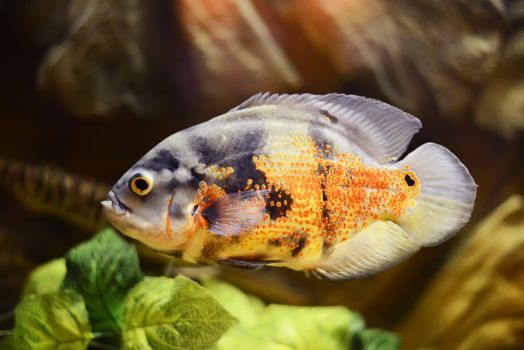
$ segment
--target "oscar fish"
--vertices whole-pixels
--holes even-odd
[[[382,271],[407,258],[423,247],[439,244],[454,235],[470,219],[477,188],[467,168],[446,147],[433,143],[424,144],[402,158],[412,137],[421,127],[421,122],[415,117],[383,102],[353,95],[273,94],[265,93],[255,95],[237,107],[222,115],[174,134],[158,144],[126,172],[113,187],[103,205],[108,220],[123,233],[158,251],[172,254],[190,262],[205,264],[217,263],[249,268],[281,266],[331,279],[362,277]]]

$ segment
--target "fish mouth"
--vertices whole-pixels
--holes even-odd
[[[125,214],[131,210],[121,201],[119,199],[116,194],[112,191],[111,190],[108,194],[108,200],[103,201],[102,200],[101,205],[106,209],[112,210],[115,214],[120,216]]]

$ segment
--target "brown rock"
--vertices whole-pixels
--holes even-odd
[[[464,244],[458,248],[454,255],[429,286],[418,304],[398,328],[407,349],[426,347],[441,349],[479,350],[498,349],[524,349],[524,198],[520,195],[513,195],[480,224],[475,229]]]
[[[495,129],[507,138],[511,138],[518,132],[524,130],[524,28],[521,28],[518,32],[513,34],[507,41],[498,66],[492,76],[485,85],[479,102],[475,110],[475,117],[480,124],[491,129]]]
[[[80,177],[48,164],[40,165],[10,161],[0,158],[0,188],[12,193],[17,199],[35,212],[56,216],[65,220],[88,231],[94,231],[107,224],[102,212],[101,201],[106,199],[109,189],[108,185]]]
[[[140,14],[140,0],[113,1],[91,0],[75,0],[70,2],[67,14],[68,29],[64,40],[49,50],[40,69],[40,84],[48,94],[53,95],[61,101],[67,109],[78,115],[109,115],[125,108],[139,112],[144,108],[141,94],[146,89],[145,62],[142,45],[143,26]]]
[[[57,97],[70,112],[77,115],[107,115],[127,109],[137,114],[184,115],[179,106],[208,115],[216,114],[259,91],[287,92],[294,91],[329,92],[338,90],[350,82],[353,91],[372,96],[386,95],[393,103],[421,116],[435,114],[463,118],[475,111],[483,125],[494,126],[506,134],[522,127],[522,78],[519,70],[523,56],[510,54],[520,50],[518,37],[511,43],[505,44],[509,26],[519,22],[519,8],[494,0],[469,1],[377,0],[366,1],[344,0],[328,2],[320,0],[279,2],[222,0],[148,2],[143,0],[108,1],[94,0],[69,2],[66,21],[56,15],[64,12],[64,4],[57,0],[32,0],[32,9],[44,8],[49,2],[50,14],[45,15],[33,10],[38,26],[32,30],[68,27],[64,39],[47,53],[41,68],[40,83],[46,92]],[[479,91],[483,91],[481,103],[477,103]]]
[[[191,45],[190,54],[196,67],[195,75],[201,87],[203,95],[218,105],[236,102],[231,93],[237,96],[248,96],[257,91],[262,91],[280,89],[297,89],[301,84],[301,79],[293,65],[254,5],[251,1],[228,0],[222,1],[207,0],[201,1],[185,0],[179,2],[178,7],[179,20]]]

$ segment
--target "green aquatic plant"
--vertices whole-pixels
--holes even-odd
[[[258,298],[248,295],[231,285],[218,280],[206,280],[202,283],[224,307],[239,320],[210,350],[248,349],[253,350],[280,349],[285,350],[314,350],[318,349],[335,350],[392,350],[399,349],[398,338],[392,333],[382,330],[365,328],[365,323],[359,314],[350,311],[344,307],[304,307],[274,304],[266,306]]]
[[[380,330],[366,329],[361,317],[343,307],[302,307],[282,305],[266,305],[256,297],[248,295],[233,286],[218,280],[203,280],[202,285],[183,276],[174,278],[160,277],[145,277],[140,269],[135,247],[125,241],[111,229],[104,229],[88,241],[72,249],[64,259],[56,259],[39,267],[30,274],[23,291],[21,301],[15,311],[15,326],[0,344],[0,349],[66,349],[71,350],[93,348],[116,349],[195,349],[222,350],[235,348],[303,350],[318,349],[351,350],[355,349],[374,350],[399,349],[398,340],[394,334]]]
[[[182,276],[176,278],[154,277],[145,278],[139,267],[137,254],[133,245],[127,243],[111,229],[104,229],[90,240],[72,249],[64,259],[57,259],[36,269],[30,276],[24,289],[23,297],[15,312],[15,327],[0,347],[4,349],[85,349],[89,347],[136,349],[204,349],[218,340],[236,321],[207,290],[194,281]]]

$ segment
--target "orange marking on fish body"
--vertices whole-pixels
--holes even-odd
[[[286,221],[293,221],[298,225],[318,225],[326,227],[328,223],[332,226],[330,230],[335,232],[336,236],[344,239],[358,228],[363,228],[386,211],[397,216],[406,208],[405,203],[408,197],[404,191],[401,180],[401,170],[382,168],[374,168],[366,166],[360,157],[352,154],[340,154],[334,150],[329,153],[335,156],[331,159],[319,157],[317,152],[311,152],[315,149],[312,140],[299,140],[295,137],[294,144],[307,148],[301,155],[300,165],[303,169],[301,173],[285,171],[285,165],[279,160],[278,166],[270,171],[266,167],[271,165],[271,157],[264,157],[263,162],[256,162],[258,169],[265,171],[269,182],[289,184],[295,203],[287,218],[281,218]],[[319,217],[322,206],[326,206],[330,214],[330,219]],[[322,203],[322,192],[328,199]],[[322,169],[321,174],[316,173],[318,168]]]
[[[174,196],[174,190],[172,195],[168,198],[166,207],[165,226],[165,232],[166,240],[170,240],[171,238],[171,219],[170,210]]]
[[[265,189],[271,192],[263,195],[265,199],[252,205],[261,205],[267,201],[266,209],[286,207],[285,214],[272,218],[267,212],[260,223],[225,249],[224,256],[255,254],[262,254],[276,260],[289,261],[293,259],[319,259],[325,250],[350,238],[375,220],[398,217],[411,205],[420,191],[420,182],[414,173],[407,168],[403,169],[371,167],[365,164],[361,157],[351,153],[339,153],[336,147],[327,144],[324,150],[319,150],[311,137],[294,136],[286,142],[265,145],[264,154],[252,158],[256,168],[265,174],[266,184],[253,184],[253,180],[245,179],[246,188]],[[206,186],[202,187],[201,199],[226,195],[222,188],[217,187],[211,190]],[[304,238],[300,252],[292,256],[293,249],[297,248],[298,231]],[[404,181],[406,173],[417,183],[409,188]],[[329,246],[324,248],[325,240],[329,242]]]

